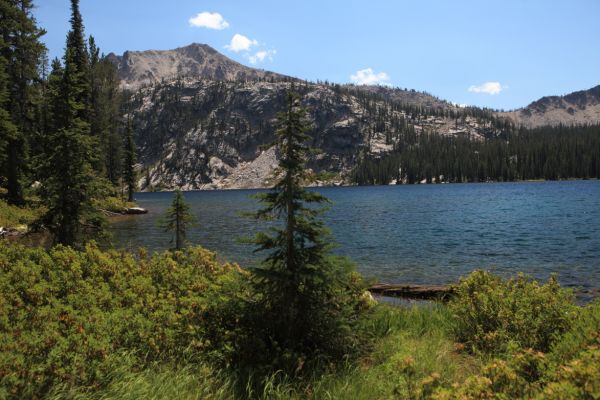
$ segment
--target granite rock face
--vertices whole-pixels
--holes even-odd
[[[403,136],[428,133],[449,136],[465,136],[475,141],[503,135],[509,124],[521,124],[532,127],[548,124],[600,123],[600,87],[560,97],[545,97],[520,110],[503,113],[472,107],[461,107],[423,92],[382,86],[361,86],[306,82],[292,77],[245,66],[226,57],[207,45],[193,44],[179,49],[160,51],[129,51],[120,56],[112,54],[108,56],[117,66],[121,84],[129,99],[128,110],[134,124],[141,168],[140,187],[144,190],[235,188],[254,188],[272,186],[279,155],[269,145],[274,139],[277,112],[285,110],[286,93],[291,89],[299,92],[311,127],[309,132],[315,152],[307,162],[315,177],[315,184],[349,184],[349,173],[362,157],[382,155],[401,146]],[[325,171],[327,179],[319,179]]]
[[[311,146],[317,150],[309,158],[308,167],[316,173],[326,172],[337,181],[347,182],[348,173],[363,154],[380,154],[393,150],[401,134],[410,133],[436,132],[447,135],[467,135],[476,140],[502,133],[491,122],[470,117],[456,119],[444,116],[428,116],[403,110],[397,102],[381,96],[362,92],[360,88],[299,82],[231,81],[200,80],[193,78],[183,78],[175,81],[143,87],[132,95],[132,116],[136,131],[140,162],[144,165],[139,187],[148,190],[181,188],[189,190],[215,188],[247,188],[271,186],[273,173],[278,164],[276,151],[267,147],[274,139],[277,113],[285,109],[286,93],[292,89],[300,93],[310,127]]]

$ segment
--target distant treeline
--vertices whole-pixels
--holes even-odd
[[[352,173],[352,180],[359,184],[388,184],[394,180],[398,182],[415,183],[425,180],[429,183],[434,182],[466,182],[509,181],[539,179],[555,180],[573,178],[600,178],[600,124],[572,127],[559,126],[530,129],[521,128],[505,136],[478,141],[463,137],[452,137],[442,136],[436,133],[416,134],[405,134],[394,151],[381,156],[369,156],[362,159]]]

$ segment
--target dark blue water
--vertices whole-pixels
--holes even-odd
[[[561,284],[589,288],[600,288],[600,181],[570,181],[559,182],[381,186],[371,187],[319,188],[320,192],[333,201],[330,211],[324,217],[339,246],[335,252],[352,258],[364,274],[385,282],[445,283],[453,281],[475,269],[485,268],[507,277],[521,271],[540,279],[547,279],[551,273],[558,273]],[[184,195],[201,223],[188,234],[190,242],[218,251],[224,259],[237,262],[244,266],[251,265],[259,259],[250,246],[238,243],[237,238],[248,236],[264,227],[257,222],[240,217],[239,213],[257,208],[256,200],[248,197],[257,191],[250,190],[188,192]],[[157,227],[156,220],[167,209],[173,193],[138,193],[136,198],[141,207],[149,208],[150,214],[123,218],[113,224],[116,246],[131,248],[142,246],[155,250],[168,248],[170,238]]]

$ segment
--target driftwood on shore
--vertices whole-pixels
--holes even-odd
[[[386,284],[382,283],[371,286],[368,290],[373,294],[384,296],[397,297],[412,299],[437,300],[445,300],[449,298],[453,290],[450,285],[426,285],[404,284]]]

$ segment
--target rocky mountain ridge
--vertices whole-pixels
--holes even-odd
[[[575,125],[589,123],[600,123],[600,85],[586,90],[577,91],[563,96],[545,96],[535,101],[523,108],[514,111],[498,114],[510,118],[518,125],[522,125],[531,128],[546,125]]]
[[[141,166],[140,187],[144,190],[174,189],[245,188],[270,186],[272,173],[278,164],[276,151],[262,147],[273,141],[277,114],[284,109],[286,93],[292,87],[301,94],[311,129],[312,147],[319,149],[308,162],[308,166],[314,173],[314,182],[319,183],[324,172],[327,176],[326,183],[347,184],[349,172],[363,156],[381,154],[398,149],[410,135],[433,134],[468,137],[474,141],[505,135],[514,122],[536,126],[546,113],[553,115],[585,115],[598,123],[600,119],[595,113],[596,92],[541,99],[526,108],[508,113],[500,113],[474,107],[463,108],[423,92],[380,86],[358,86],[308,82],[271,72],[247,67],[226,57],[207,45],[194,44],[186,47],[165,51],[127,52],[122,56],[108,55],[117,66],[123,89],[130,89],[129,113],[134,122]]]
[[[135,90],[142,86],[163,81],[170,81],[180,77],[203,79],[232,81],[255,80],[263,79],[272,80],[294,79],[273,72],[247,67],[223,55],[208,45],[195,43],[187,46],[169,50],[128,51],[121,56],[110,53],[107,57],[116,65],[123,89]]]

